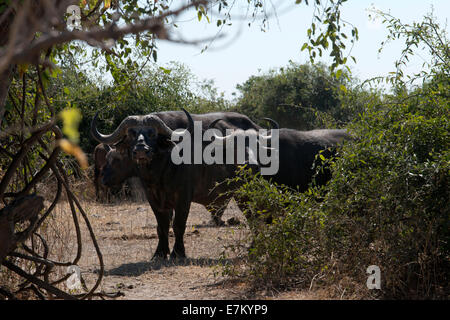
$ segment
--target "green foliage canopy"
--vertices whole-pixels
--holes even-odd
[[[332,127],[347,122],[355,116],[364,103],[361,99],[352,99],[352,105],[345,104],[348,100],[350,95],[359,96],[363,94],[351,89],[352,85],[349,74],[338,78],[323,65],[300,64],[291,62],[286,66],[269,72],[265,74],[250,77],[245,83],[237,86],[241,93],[236,103],[235,110],[246,114],[256,119],[266,117],[272,118],[278,121],[281,126],[303,130],[308,130],[321,127]],[[347,91],[352,91],[347,96]]]

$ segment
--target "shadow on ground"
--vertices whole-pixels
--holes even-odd
[[[134,277],[139,276],[143,274],[148,271],[161,269],[163,267],[188,266],[215,266],[215,265],[232,263],[232,259],[221,259],[199,258],[185,258],[187,259],[172,261],[174,260],[162,261],[154,260],[143,262],[131,263],[123,264],[116,268],[111,269],[104,272],[105,276],[130,276]]]

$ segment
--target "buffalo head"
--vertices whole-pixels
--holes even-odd
[[[248,129],[246,130],[238,129],[233,132],[225,136],[219,136],[214,133],[213,135],[214,139],[213,143],[217,143],[226,147],[227,152],[233,152],[234,156],[238,154],[237,150],[238,144],[234,142],[230,144],[229,140],[233,140],[236,141],[237,139],[244,141],[245,149],[245,157],[249,160],[245,160],[245,164],[258,164],[258,168],[260,166],[260,162],[259,156],[262,154],[257,152],[256,148],[264,149],[268,155],[270,153],[275,149],[270,147],[272,138],[272,134],[263,134],[258,132],[254,129]],[[271,123],[273,129],[279,130],[279,126],[277,122],[269,118],[262,118]],[[209,129],[213,128],[221,119],[216,119],[209,125]],[[256,141],[256,144],[250,145],[250,140]],[[235,156],[234,163],[239,163]],[[232,150],[228,149],[230,145]]]
[[[127,179],[134,176],[134,169],[132,159],[122,152],[116,148],[112,148],[106,155],[106,160],[105,164],[102,169],[101,174],[101,181],[103,185],[110,187],[119,186]]]
[[[113,133],[107,135],[99,132],[96,126],[97,113],[94,117],[91,123],[91,134],[94,139],[102,143],[109,144],[113,144],[118,152],[115,157],[121,156],[123,160],[131,160],[137,163],[150,162],[157,153],[170,151],[175,144],[171,141],[172,135],[184,134],[180,132],[175,132],[166,125],[161,119],[154,115],[132,116],[125,118]],[[187,130],[192,131],[193,125],[193,121],[189,113],[183,109],[189,120],[189,125]],[[112,163],[115,159],[110,159]]]

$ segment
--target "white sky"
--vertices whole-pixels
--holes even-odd
[[[214,50],[209,49],[201,53],[203,46],[199,47],[176,44],[159,41],[158,64],[163,66],[172,61],[178,61],[188,66],[196,76],[202,79],[213,79],[220,92],[224,92],[226,98],[231,98],[237,84],[245,82],[250,76],[275,68],[287,65],[290,60],[301,63],[309,62],[308,51],[299,51],[306,38],[306,31],[311,25],[313,6],[295,5],[295,0],[271,0],[277,8],[277,18],[270,18],[268,32],[262,32],[257,21],[249,28],[246,21],[233,20],[233,26],[224,28],[222,32],[226,35],[225,39],[213,43]],[[351,51],[358,63],[348,62],[354,75],[363,80],[373,77],[385,75],[394,69],[393,61],[400,56],[403,45],[400,40],[391,44],[379,55],[378,50],[387,33],[385,27],[380,23],[369,22],[367,9],[373,6],[391,14],[406,23],[421,21],[423,16],[434,8],[434,14],[443,28],[450,13],[450,0],[350,0],[343,5],[341,17],[358,28],[360,38]],[[179,17],[179,29],[184,39],[198,39],[214,35],[218,30],[214,17],[209,25],[204,18],[199,24],[196,13],[192,12],[190,16],[186,15]],[[420,57],[411,62],[408,71],[417,73],[422,67],[423,61]],[[245,13],[245,8],[235,8],[234,12]]]

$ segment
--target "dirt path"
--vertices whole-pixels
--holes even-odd
[[[221,275],[220,259],[224,246],[232,243],[247,232],[244,228],[236,226],[215,227],[210,225],[210,215],[201,205],[193,204],[188,218],[185,239],[186,252],[188,259],[183,263],[159,263],[150,261],[157,245],[156,220],[147,203],[126,203],[110,205],[85,202],[84,207],[89,216],[101,249],[105,266],[105,273],[100,289],[107,291],[119,290],[125,295],[118,299],[200,299],[315,299],[313,295],[302,293],[281,293],[266,292],[250,294],[246,284],[228,280]],[[93,245],[87,242],[83,250],[83,257],[79,264],[83,277],[88,280],[94,278],[98,263]],[[242,214],[235,204],[231,203],[223,216],[224,220],[234,217],[243,222]],[[174,238],[170,236],[170,249],[173,245]]]

